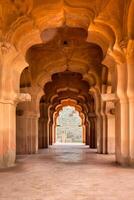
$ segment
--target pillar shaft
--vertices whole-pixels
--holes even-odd
[[[15,137],[16,131],[15,112],[16,106],[11,101],[11,103],[4,101],[0,101],[0,168],[4,167],[8,167],[13,165],[15,161],[16,153],[16,135]]]
[[[17,154],[29,154],[36,153],[38,150],[38,116],[30,115],[26,115],[22,116],[17,116]]]
[[[54,122],[53,127],[53,143],[56,143],[56,124]]]
[[[125,62],[124,64],[120,64],[117,66],[118,74],[117,93],[118,98],[119,96],[119,100],[116,104],[116,124],[115,122],[116,130],[116,158],[117,162],[123,165],[128,165],[129,161],[129,110],[126,88],[127,90],[127,66]]]
[[[106,98],[105,101],[106,99],[106,122],[107,122],[106,126],[107,130],[107,153],[115,153],[115,102],[117,99],[116,95],[114,100],[114,98],[109,99],[111,98],[108,98],[108,97],[110,97],[109,93],[107,96],[107,100]]]
[[[84,124],[82,126],[82,142],[85,143],[86,143],[86,128]]]
[[[107,153],[115,153],[115,115],[113,114],[107,114],[107,136],[108,134],[107,143]]]
[[[44,136],[45,138],[44,133],[44,119],[40,118],[39,117],[38,126],[38,148],[41,149],[45,147],[45,139]]]
[[[98,153],[102,153],[102,148],[103,150],[102,146],[103,148],[103,144],[102,141],[103,143],[102,136],[102,129],[103,131],[102,126],[103,128],[102,123],[102,118],[98,113],[97,120],[97,125],[96,123],[97,127],[97,151]]]
[[[105,111],[106,109],[106,103],[102,101],[101,102],[101,124],[102,122],[101,127],[102,131],[101,134],[101,145],[102,143],[101,149],[101,153],[106,154],[107,152],[107,120]]]
[[[48,134],[48,130],[47,126],[48,120],[42,117],[39,119],[39,127],[38,136],[39,144],[39,148],[48,148],[49,142]]]
[[[31,95],[31,101],[27,102],[21,102],[17,105],[16,114],[17,112],[17,117],[16,121],[17,123],[16,127],[17,127],[16,131],[17,145],[16,143],[17,150],[17,154],[32,154],[37,152],[38,150],[38,119],[39,117],[38,110],[36,107],[36,95],[34,96],[30,90],[32,88],[29,88],[29,91]]]
[[[90,126],[88,121],[87,123],[86,121],[86,145],[90,145],[90,127],[88,126]]]
[[[90,148],[96,148],[97,147],[96,144],[96,131],[95,127],[96,121],[95,123],[95,118],[89,118],[90,124]]]
[[[129,105],[129,153],[130,159],[129,163],[130,165],[134,165],[134,40],[130,40],[128,44],[128,50],[127,61],[128,77],[127,93]]]
[[[48,118],[45,119],[44,128],[44,134],[45,144],[45,148],[48,148],[49,144],[49,129],[48,122]]]
[[[134,98],[133,100],[129,100],[129,148],[130,160],[130,164],[134,165]]]
[[[50,120],[49,125],[49,145],[52,145],[53,141],[53,137],[52,139],[53,135],[53,124]]]

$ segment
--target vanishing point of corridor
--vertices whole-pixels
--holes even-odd
[[[39,153],[35,155],[19,156],[17,157],[17,161],[15,166],[11,168],[1,170],[0,175],[0,200],[75,200],[133,200],[134,198],[134,192],[133,188],[134,182],[134,170],[129,168],[123,168],[115,164],[114,160],[114,156],[110,155],[98,155],[95,150],[92,150],[88,147],[82,144],[78,145],[73,144],[67,145],[61,144],[63,145],[54,145],[48,149],[39,150]]]
[[[0,0],[0,200],[134,200],[134,0],[12,0]]]

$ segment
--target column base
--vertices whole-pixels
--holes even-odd
[[[16,123],[15,116],[16,106],[13,101],[0,100],[0,168],[4,168],[13,166],[15,162],[16,156],[16,133],[15,135]]]
[[[16,155],[15,151],[11,151],[9,152],[5,153],[7,154],[1,155],[0,156],[0,168],[4,168],[13,167],[15,164]]]
[[[129,166],[134,168],[134,159],[130,158],[129,161]]]
[[[118,159],[116,159],[116,162],[120,165],[124,167],[126,167],[130,166],[130,159],[128,157],[118,156]]]

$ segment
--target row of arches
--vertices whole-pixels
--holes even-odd
[[[47,148],[55,142],[56,122],[60,112],[65,106],[73,106],[78,113],[81,119],[82,126],[83,142],[90,146],[92,148],[97,148],[96,123],[96,116],[94,108],[94,99],[88,93],[89,87],[88,82],[82,80],[82,76],[80,73],[76,73],[69,71],[53,74],[52,81],[47,83],[44,88],[45,94],[41,97],[39,105],[39,116],[37,112],[36,115],[37,118],[36,123],[32,118],[32,122],[27,120],[30,118],[31,121],[30,114],[34,110],[29,110],[31,102],[26,102],[18,104],[17,109],[17,114],[18,112],[17,119],[17,154],[21,154],[37,152],[38,148]],[[33,123],[39,128],[34,130],[34,129]],[[22,82],[24,79],[24,74],[22,74]],[[23,87],[26,84],[22,84]],[[33,106],[30,108],[33,109]],[[31,148],[31,151],[28,150]],[[27,69],[26,72],[27,74]],[[90,127],[89,125],[90,122]]]

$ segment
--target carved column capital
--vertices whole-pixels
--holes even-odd
[[[117,64],[121,64],[126,63],[126,56],[124,52],[120,49],[114,49],[112,52],[110,49],[109,54],[110,55],[113,57]]]
[[[127,53],[126,58],[127,56],[127,62],[132,63],[134,63],[134,40],[129,40],[127,48]]]
[[[26,102],[31,101],[31,95],[27,93],[20,93],[16,95],[15,98],[16,103],[21,102]]]
[[[101,94],[102,101],[108,102],[109,101],[114,102],[118,101],[118,98],[116,94],[114,93],[110,93],[112,94]]]

